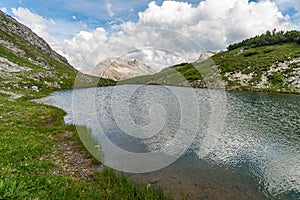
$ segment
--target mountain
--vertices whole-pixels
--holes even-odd
[[[143,75],[147,75],[154,74],[156,71],[149,66],[145,64],[141,61],[136,59],[132,61],[127,62],[122,60],[118,58],[108,58],[96,65],[96,67],[89,72],[87,73],[89,74],[97,76],[104,78],[108,78],[114,80],[121,80],[130,78]]]
[[[229,46],[227,51],[220,52],[205,60],[200,59],[200,62],[188,63],[184,63],[170,67],[160,72],[150,76],[142,76],[118,82],[121,84],[158,84],[182,86],[189,86],[203,88],[225,88],[229,90],[264,91],[277,92],[300,93],[300,32],[296,31],[291,31],[285,32],[281,31],[277,33],[274,30],[273,33],[267,31],[267,33],[257,36]]]
[[[1,11],[0,12],[0,89],[0,93],[17,94],[17,96],[22,96],[26,95],[30,98],[39,94],[44,94],[61,89],[70,89],[74,87],[75,78],[79,84],[79,87],[84,87],[100,85],[111,85],[115,82],[111,80],[99,79],[100,78],[85,75],[79,72],[68,63],[67,59],[57,53],[40,37],[27,27]]]

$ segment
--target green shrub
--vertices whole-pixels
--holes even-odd
[[[244,57],[249,57],[257,54],[259,53],[255,50],[248,50],[248,51],[244,53]]]
[[[280,73],[276,72],[273,72],[272,74],[267,77],[269,82],[273,84],[274,85],[282,84],[284,80],[284,76]]]

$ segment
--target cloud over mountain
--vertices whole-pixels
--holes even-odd
[[[154,2],[149,3],[147,9],[138,13],[138,20],[135,22],[128,21],[121,24],[112,26],[110,31],[101,27],[94,30],[80,32],[71,39],[62,40],[58,38],[53,38],[57,41],[50,42],[56,50],[66,56],[73,65],[78,68],[89,67],[95,66],[99,61],[103,60],[107,57],[136,57],[146,63],[152,65],[159,67],[166,66],[180,62],[185,62],[196,60],[203,50],[213,50],[213,51],[225,49],[228,44],[250,37],[275,28],[278,30],[288,30],[297,28],[297,25],[292,23],[289,15],[283,15],[278,6],[281,3],[289,0],[275,0],[276,3],[268,0],[256,2],[248,2],[248,0],[206,0],[201,2],[196,6],[185,2],[169,1],[164,1],[160,6]],[[52,22],[52,20],[43,21],[37,16],[29,13],[21,15],[23,10],[19,8],[14,11],[15,16],[22,22],[32,27],[37,26],[36,23],[41,24],[41,27],[36,27],[36,33],[47,36],[50,33],[43,27]],[[29,16],[31,21],[26,20]],[[296,9],[298,4],[295,4]]]

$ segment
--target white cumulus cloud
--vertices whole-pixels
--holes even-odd
[[[74,37],[75,33],[83,29],[87,25],[80,23],[71,23],[64,21],[55,21],[52,19],[47,19],[39,15],[32,12],[26,8],[18,7],[20,8],[12,8],[12,12],[15,18],[20,22],[31,28],[33,32],[34,32],[47,41],[52,48],[60,53],[64,52],[64,46],[69,43],[64,44],[64,39],[74,38],[73,39],[78,41],[78,37]],[[68,56],[72,54],[66,54],[70,60],[74,59],[75,55]],[[75,66],[76,64],[74,61],[73,63]]]
[[[112,5],[110,1],[108,1],[106,5],[107,11],[109,16],[112,17],[114,16],[114,14],[112,10]]]
[[[114,30],[119,30],[112,33],[100,27],[91,31],[82,31],[72,38],[57,42],[53,47],[69,59],[70,63],[79,69],[85,70],[93,67],[99,62],[108,57],[121,57],[127,59],[138,58],[159,70],[164,67],[182,62],[189,62],[197,59],[202,51],[209,50],[215,51],[224,49],[230,44],[252,36],[260,34],[268,30],[287,30],[299,28],[291,22],[289,17],[282,14],[278,9],[279,1],[289,1],[287,0],[275,0],[277,3],[267,0],[249,3],[248,0],[203,0],[196,7],[186,2],[168,1],[164,1],[161,5],[157,5],[154,1],[148,4],[147,9],[138,13],[139,20],[135,22],[124,22],[119,25],[114,25]],[[51,21],[34,16],[36,19],[32,21],[32,15],[26,10],[15,11],[15,15],[20,19],[20,13],[27,16],[28,21],[22,20],[28,25],[38,30],[47,37],[48,32],[45,28]],[[111,10],[111,5],[107,4],[107,11]]]
[[[149,3],[148,7],[145,11],[138,13],[139,19],[137,22],[124,22],[119,27],[121,31],[111,35],[104,42],[100,44],[98,49],[94,52],[94,43],[89,51],[84,51],[90,53],[87,60],[82,67],[85,65],[90,67],[109,56],[121,56],[131,58],[135,56],[150,64],[162,67],[181,62],[187,62],[195,60],[203,50],[219,50],[224,49],[230,44],[275,28],[278,30],[285,30],[297,28],[289,20],[289,16],[284,16],[279,10],[277,5],[273,2],[269,1],[254,2],[250,3],[246,0],[208,0],[200,2],[198,6],[194,7],[190,4],[185,2],[165,1],[160,6],[153,2]]]
[[[56,25],[54,24],[56,23],[52,20],[48,20],[36,14],[31,12],[29,9],[20,7],[21,8],[12,8],[12,12],[17,19],[17,20],[26,25],[30,28],[41,37],[47,41],[50,45],[55,45],[56,43],[56,39],[49,34],[48,26],[49,27]]]
[[[0,7],[0,10],[6,13],[7,13],[7,11],[6,7],[2,7],[1,9]]]
[[[284,10],[284,9],[293,8],[298,12],[298,16],[300,13],[300,1],[298,0],[271,0],[276,3],[277,3],[277,4],[280,8]]]
[[[104,44],[107,39],[107,32],[102,28],[98,28],[95,30],[90,32],[84,31],[79,32],[73,39],[69,40],[64,40],[64,42],[57,48],[58,52],[67,57],[70,63],[72,63],[75,67],[79,68],[82,67],[83,63],[89,56],[92,52],[100,46],[104,45]],[[86,64],[88,65],[92,62],[88,62]]]

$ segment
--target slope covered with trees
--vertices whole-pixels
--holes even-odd
[[[300,44],[300,32],[295,30],[285,32],[283,31],[276,32],[275,28],[272,32],[268,31],[264,34],[256,36],[252,38],[244,40],[241,42],[230,45],[226,48],[230,51],[241,47],[243,47],[253,48],[258,47],[272,45],[287,43],[295,43]]]

